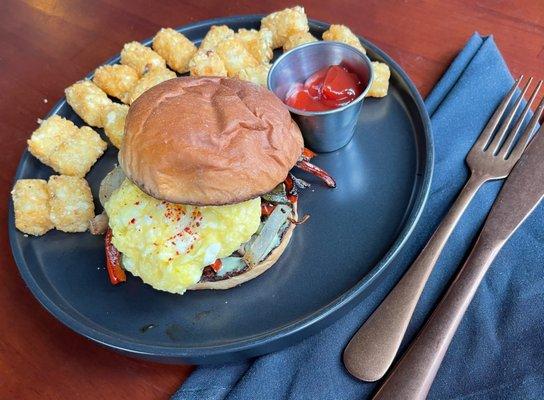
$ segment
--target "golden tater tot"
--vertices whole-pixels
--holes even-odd
[[[264,17],[261,21],[261,29],[265,28],[270,30],[273,34],[272,39],[272,48],[278,48],[283,46],[288,37],[298,32],[309,32],[308,20],[303,7],[299,6],[295,6],[295,7],[272,13]]]
[[[388,91],[390,74],[390,70],[387,64],[379,62],[372,62],[372,65],[374,76],[373,82],[366,95],[366,97],[382,97],[386,96]]]
[[[129,104],[131,104],[143,93],[154,86],[160,83],[170,79],[176,78],[176,73],[166,68],[162,69],[153,69],[146,73],[138,82],[131,91],[129,95]]]
[[[49,179],[47,185],[49,192],[50,216],[52,222],[57,229],[66,232],[83,232],[87,230],[89,225],[89,221],[94,217],[94,205],[91,191],[87,181],[83,178],[61,175],[52,175]]]
[[[298,32],[293,34],[288,37],[283,45],[283,50],[288,51],[296,47],[306,43],[315,42],[319,40],[313,36],[310,32]]]
[[[153,48],[159,55],[163,57],[170,68],[180,73],[184,73],[189,70],[188,65],[197,50],[196,46],[182,34],[170,28],[162,28],[155,36],[153,40]]]
[[[48,187],[46,181],[41,179],[21,179],[16,182],[11,193],[14,205],[15,221],[16,228],[24,233],[37,236],[42,235],[54,227],[50,217],[50,208]]]
[[[234,77],[242,68],[256,66],[259,64],[258,62],[245,47],[243,42],[235,37],[222,42],[217,46],[216,51],[226,67],[228,77]]]
[[[269,64],[261,64],[254,67],[249,67],[243,68],[238,72],[237,76],[239,79],[247,81],[267,87],[267,81],[268,75],[271,65]]]
[[[107,97],[106,93],[91,81],[89,80],[82,80],[73,84],[65,89],[66,100],[76,113],[89,125],[97,127],[102,127],[101,118],[103,108],[113,102]]]
[[[107,147],[107,143],[100,138],[100,135],[91,128],[86,125],[74,131],[71,136],[64,138],[52,155],[49,160],[49,165],[57,172],[66,175],[80,177],[84,177],[102,154],[103,154]]]
[[[162,57],[150,48],[141,44],[141,43],[135,41],[125,44],[121,52],[121,64],[127,65],[135,69],[140,76],[144,75],[146,71],[157,68],[163,69],[166,68],[166,62]]]
[[[83,177],[105,150],[107,145],[93,129],[89,127],[85,127],[79,128],[70,121],[63,118],[57,115],[54,115],[43,121],[38,129],[34,131],[29,140],[27,141],[30,152],[42,162],[52,168],[59,173],[70,175]]]
[[[50,165],[50,158],[61,142],[75,133],[79,128],[71,121],[61,117],[58,115],[54,115],[41,122],[40,126],[32,133],[31,138],[27,141],[29,152],[46,165]]]
[[[117,65],[105,65],[96,69],[93,79],[93,82],[107,94],[110,96],[115,97],[124,102],[128,93],[136,83],[138,81],[139,77],[138,73],[131,67],[127,65],[115,64]]]
[[[236,37],[244,43],[247,49],[258,62],[264,64],[268,63],[273,58],[272,41],[272,32],[266,28],[259,31],[253,29],[249,30],[243,28],[238,30]]]
[[[233,38],[235,34],[234,31],[227,26],[223,25],[218,26],[214,25],[210,29],[202,41],[200,47],[201,50],[214,50],[220,42]]]
[[[225,66],[223,62],[217,53],[212,50],[199,50],[190,62],[189,67],[191,76],[216,76],[227,77],[227,71]]]
[[[128,106],[123,104],[114,103],[104,109],[103,118],[104,131],[107,136],[115,147],[120,148],[122,143],[122,139],[124,135],[124,128],[126,116],[128,112],[129,108]]]
[[[343,25],[331,25],[328,30],[324,32],[322,36],[323,40],[328,41],[335,41],[345,43],[354,47],[366,54],[366,50],[364,49],[356,35],[347,27]]]

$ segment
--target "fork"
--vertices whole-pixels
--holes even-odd
[[[380,305],[355,334],[344,351],[343,360],[348,371],[354,376],[362,380],[371,382],[380,379],[389,369],[398,350],[423,289],[448,239],[468,205],[482,185],[488,181],[506,178],[527,147],[544,109],[544,97],[539,104],[534,114],[520,138],[516,143],[519,132],[543,83],[539,82],[513,127],[509,130],[511,124],[533,79],[529,78],[498,130],[496,130],[524,76],[520,76],[503,99],[466,157],[466,162],[470,170],[470,177],[450,209],[417,258],[402,278]]]

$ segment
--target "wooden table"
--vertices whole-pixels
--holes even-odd
[[[7,234],[7,203],[16,167],[29,135],[36,127],[36,123],[63,94],[63,89],[86,74],[118,51],[125,42],[151,37],[160,27],[175,27],[203,19],[247,13],[267,13],[292,5],[292,1],[213,0],[171,0],[158,3],[143,0],[122,1],[110,0],[92,1],[82,0],[2,0],[0,7],[0,132],[2,151],[0,162],[1,195],[0,310],[0,399],[143,399],[168,398],[192,370],[190,366],[161,365],[131,359],[102,348],[67,329],[42,309],[26,288],[12,259]],[[397,60],[415,82],[424,97],[472,33],[493,34],[514,75],[523,73],[544,79],[544,1],[515,1],[515,7],[506,1],[482,0],[476,3],[470,0],[436,1],[336,1],[330,0],[304,3],[308,15],[315,19],[345,24],[375,43]]]

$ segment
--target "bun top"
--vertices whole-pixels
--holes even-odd
[[[302,152],[303,140],[298,126],[293,122],[285,105],[271,92],[260,86],[240,80],[215,77],[180,77],[163,82],[142,94],[130,107],[125,124],[125,133],[119,156],[119,162],[127,177],[147,193],[155,198],[175,203],[198,205],[221,205],[241,202],[267,193],[284,180]]]

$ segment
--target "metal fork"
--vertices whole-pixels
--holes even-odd
[[[470,177],[450,209],[417,258],[403,277],[381,304],[361,327],[346,347],[343,358],[347,370],[354,376],[365,381],[376,381],[384,375],[391,365],[398,350],[423,289],[448,239],[471,200],[482,185],[488,181],[506,178],[529,144],[538,121],[544,110],[544,97],[540,102],[534,114],[520,138],[516,143],[519,132],[534,100],[543,83],[539,82],[513,127],[509,128],[533,79],[527,81],[498,130],[496,130],[512,99],[523,76],[516,81],[498,107],[468,154],[466,160],[470,170]]]

